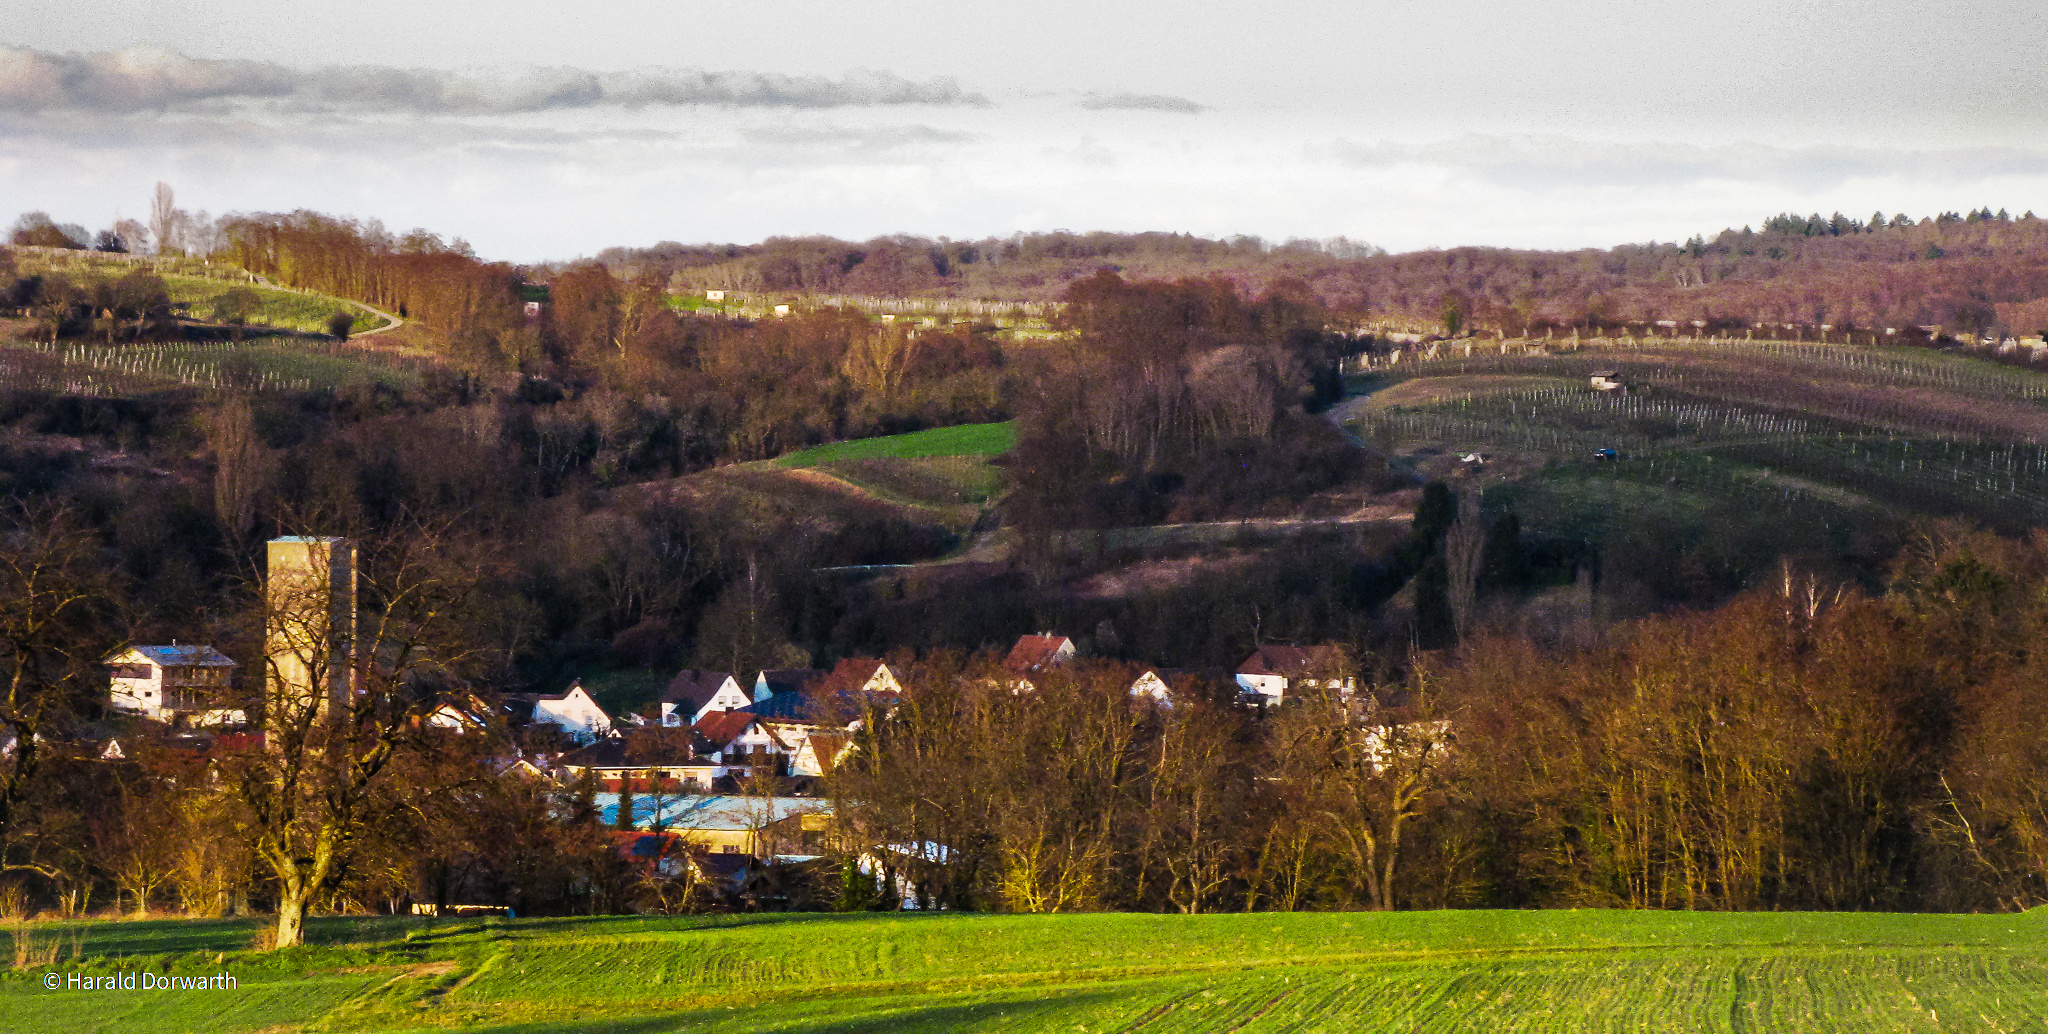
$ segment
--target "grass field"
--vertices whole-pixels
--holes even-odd
[[[83,933],[82,956],[0,978],[0,1029],[122,1032],[459,1029],[546,1034],[586,1031],[675,1032],[989,1032],[1716,1031],[2020,1031],[2048,1026],[2048,915],[1723,914],[1600,911],[1384,913],[1378,914],[991,916],[823,915],[501,920],[316,920],[313,946],[268,955],[244,951],[251,923],[106,923],[46,928],[45,938]],[[158,976],[234,974],[238,989],[176,992],[44,990],[45,972],[101,975],[146,970]]]
[[[806,467],[841,461],[893,458],[907,459],[960,456],[992,456],[1008,451],[1016,441],[1013,421],[937,428],[905,434],[861,439],[823,445],[780,457],[776,462],[783,467]]]
[[[133,271],[151,272],[162,279],[173,303],[187,305],[193,319],[211,319],[213,300],[230,290],[245,288],[255,293],[259,305],[249,319],[250,325],[283,330],[325,334],[328,319],[339,309],[353,313],[352,334],[382,327],[386,321],[344,301],[327,296],[254,284],[237,268],[221,266],[210,267],[193,259],[166,259],[161,262],[88,252],[56,252],[21,249],[14,251],[18,270],[22,275],[55,272],[82,279],[116,278]]]

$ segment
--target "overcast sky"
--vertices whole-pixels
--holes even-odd
[[[331,5],[222,0],[77,0],[29,5],[0,22],[0,221],[31,208],[95,228],[144,213],[153,182],[170,181],[184,206],[219,212],[308,208],[465,237],[486,257],[539,261],[664,240],[752,242],[774,234],[981,236],[1063,228],[1354,239],[1398,250],[1465,244],[1566,247],[1677,239],[1785,211],[1924,214],[1985,206],[2048,212],[2048,77],[2029,50],[2048,35],[2048,4],[1719,0],[1270,0],[1266,2],[1050,0],[1027,3],[763,0],[752,3],[367,0]]]

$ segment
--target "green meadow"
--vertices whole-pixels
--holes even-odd
[[[311,946],[277,953],[249,952],[253,921],[36,924],[27,929],[31,963],[0,978],[0,1030],[108,1032],[463,1029],[544,1034],[575,1032],[936,1032],[1773,1031],[2016,1031],[2048,1028],[2048,914],[1954,915],[1456,911],[1382,914],[1082,915],[789,915],[503,920],[316,920]],[[168,991],[45,990],[45,978],[144,972],[161,976],[234,974],[236,990]],[[34,952],[59,952],[53,965]]]
[[[1009,450],[1015,443],[1015,423],[1005,422],[959,425],[896,435],[859,439],[818,446],[781,457],[776,462],[783,467],[808,467],[834,462],[873,459],[914,459],[957,456],[993,456]]]

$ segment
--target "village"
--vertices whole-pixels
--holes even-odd
[[[825,779],[857,749],[863,723],[890,715],[904,700],[905,679],[888,660],[857,656],[840,659],[830,670],[802,668],[739,672],[682,669],[644,707],[609,714],[577,680],[555,694],[463,691],[418,701],[407,725],[432,748],[435,736],[482,740],[496,778],[530,780],[555,794],[564,821],[580,808],[609,830],[618,856],[657,878],[683,881],[711,900],[758,907],[795,871],[822,863],[828,846],[880,880],[899,880],[888,853],[945,854],[945,845],[831,844],[833,804]],[[110,736],[72,746],[103,762],[122,762],[140,740],[196,754],[265,746],[264,716],[233,705],[241,665],[212,646],[174,642],[168,645],[128,645],[106,658]],[[271,541],[263,695],[266,709],[297,713],[292,704],[323,696],[337,706],[350,684],[347,630],[355,623],[353,547],[344,539],[291,537]],[[1043,631],[1019,636],[995,667],[1002,687],[1015,694],[1034,692],[1033,680],[1069,666],[1097,666],[1127,685],[1132,707],[1172,709],[1179,694],[1196,693],[1256,710],[1278,707],[1305,688],[1322,688],[1348,702],[1358,686],[1339,647],[1261,646],[1230,672],[1195,672],[1082,658],[1070,637]],[[509,912],[499,903],[415,903],[415,912]],[[918,908],[924,898],[908,885],[892,889],[903,908]]]

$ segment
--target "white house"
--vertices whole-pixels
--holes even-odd
[[[826,694],[839,694],[857,697],[864,694],[881,693],[902,693],[902,685],[888,665],[877,658],[850,657],[840,660],[821,684],[820,692]]]
[[[532,724],[552,724],[561,728],[579,743],[587,743],[606,735],[612,730],[612,723],[609,717],[580,684],[576,681],[561,696],[540,696],[535,699],[532,715]]]
[[[730,673],[685,669],[671,680],[660,698],[661,724],[667,728],[694,725],[710,714],[747,707],[754,702],[754,697],[741,687]]]
[[[1311,674],[1317,670],[1335,667],[1336,658],[1329,655],[1329,647],[1261,646],[1238,667],[1234,680],[1246,693],[1263,695],[1269,702],[1278,703],[1292,687],[1314,687],[1321,685],[1337,690],[1346,698],[1355,691],[1355,678],[1348,676],[1320,681]]]
[[[1170,685],[1158,670],[1147,668],[1132,683],[1129,692],[1132,697],[1146,697],[1170,707],[1172,703]]]
[[[721,762],[735,775],[743,777],[757,770],[766,775],[779,776],[788,771],[791,756],[796,753],[796,746],[779,736],[754,714],[742,711],[722,711],[707,715],[694,725],[695,749],[698,754]]]
[[[209,646],[177,645],[165,646],[132,646],[107,659],[111,667],[111,707],[165,723],[181,717],[196,725],[244,724],[246,717],[243,710],[218,706],[228,689],[235,663]]]

